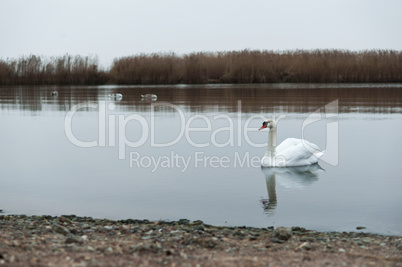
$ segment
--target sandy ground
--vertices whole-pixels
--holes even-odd
[[[339,233],[335,232],[327,233],[307,230],[299,227],[268,229],[242,227],[220,227],[207,225],[200,221],[190,222],[184,219],[174,222],[155,222],[136,220],[114,221],[72,216],[53,217],[49,216],[5,216],[0,216],[0,266],[161,266],[333,266],[402,266],[402,236],[386,236],[364,233]]]

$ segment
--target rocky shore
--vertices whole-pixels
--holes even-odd
[[[21,216],[0,215],[0,266],[152,266],[156,265],[169,266],[402,266],[402,236],[387,236],[358,232],[318,232],[298,227],[284,228],[219,227],[205,224],[201,221],[191,221],[184,219],[172,222],[161,221],[155,222],[144,220],[122,220],[118,221],[85,217],[78,217],[73,215],[56,217],[48,216]]]

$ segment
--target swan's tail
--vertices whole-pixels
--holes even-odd
[[[318,160],[322,155],[323,157],[323,155],[326,151],[325,150],[320,152],[316,152],[313,154]]]

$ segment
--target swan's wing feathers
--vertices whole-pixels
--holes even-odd
[[[308,165],[312,164],[317,163],[317,158],[315,155],[319,150],[318,146],[309,142],[308,141],[294,138],[288,138],[281,143],[277,148],[276,157],[281,157],[285,158],[287,166],[297,166]]]
[[[276,150],[279,151],[284,151],[295,146],[300,143],[301,140],[300,139],[292,138],[286,138],[281,144],[277,146]]]
[[[323,150],[325,151],[321,151],[314,153],[314,155],[315,157],[320,158],[322,155],[323,157],[323,154],[327,151]]]
[[[305,146],[306,146],[310,149],[308,150],[314,150],[311,152],[315,153],[319,151],[320,150],[318,146],[317,145],[310,142],[306,140],[301,140]]]

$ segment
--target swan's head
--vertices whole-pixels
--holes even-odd
[[[262,126],[258,129],[261,130],[267,128],[271,129],[275,127],[276,125],[273,119],[267,119],[269,120],[265,120],[262,124]]]

